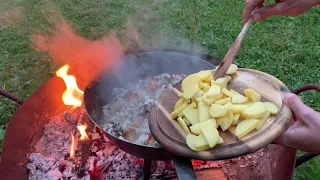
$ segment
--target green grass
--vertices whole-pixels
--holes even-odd
[[[8,1],[0,0],[0,87],[25,99],[32,93],[34,89],[45,82],[54,75],[55,66],[51,63],[49,55],[35,51],[31,45],[31,35],[36,32],[50,32],[52,27],[47,19],[52,15],[45,13],[55,8],[59,10],[66,19],[70,21],[78,34],[89,39],[97,39],[110,30],[116,31],[127,50],[135,48],[169,48],[188,49],[192,46],[193,38],[194,1],[186,1],[182,0],[172,1],[165,0],[161,1],[144,0],[126,1],[99,0],[95,1],[78,0],[70,1],[28,0],[22,1],[14,0]],[[267,72],[283,81],[292,90],[304,84],[315,83],[320,83],[319,67],[320,63],[320,8],[314,8],[303,15],[296,17],[272,17],[262,22],[254,23],[239,52],[236,62],[243,66]],[[197,16],[197,45],[202,52],[222,58],[242,28],[241,15],[243,7],[243,1],[233,0],[218,0],[214,1],[202,0],[196,0]],[[294,179],[318,179],[320,170],[319,158],[317,158],[296,169]],[[0,125],[3,129],[17,109],[16,105],[0,96]],[[130,38],[127,34],[127,19],[130,18],[137,30],[141,36],[139,46],[127,42]],[[304,102],[319,111],[320,107],[320,95],[312,91],[301,95]],[[13,20],[8,22],[2,19],[4,13],[22,11],[19,17],[8,15]]]

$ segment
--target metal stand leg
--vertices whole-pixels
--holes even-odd
[[[176,170],[178,177],[179,180],[195,180],[197,179],[193,168],[192,163],[190,159],[188,159],[181,157],[173,155],[173,160]]]
[[[150,173],[151,169],[152,161],[147,159],[144,159],[143,169],[144,179],[145,180],[149,180],[151,172]]]

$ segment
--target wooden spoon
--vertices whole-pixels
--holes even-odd
[[[226,54],[224,58],[219,65],[217,70],[215,71],[213,71],[213,75],[214,79],[220,78],[225,76],[226,73],[231,64],[234,62],[235,57],[237,54],[238,50],[240,47],[242,41],[246,35],[252,23],[252,18],[250,18],[245,24],[238,36],[237,38],[229,50]]]

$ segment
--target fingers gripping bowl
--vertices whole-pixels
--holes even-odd
[[[245,130],[239,131],[252,131],[248,134],[241,132],[236,132],[237,127],[237,122],[232,123],[233,125],[225,126],[221,121],[221,117],[215,117],[209,116],[205,118],[199,116],[200,119],[216,119],[214,122],[220,126],[217,133],[208,138],[214,139],[215,143],[209,142],[204,131],[208,130],[216,131],[215,127],[205,128],[207,126],[213,125],[214,123],[205,123],[198,133],[194,129],[186,127],[189,124],[187,116],[180,112],[172,113],[177,105],[177,101],[181,100],[180,96],[186,99],[190,98],[189,103],[184,107],[201,109],[202,104],[205,103],[208,107],[213,103],[203,102],[197,102],[202,100],[194,97],[192,92],[188,94],[190,90],[183,89],[180,84],[168,89],[158,98],[151,111],[149,126],[153,136],[161,146],[174,154],[194,159],[210,160],[227,159],[251,153],[273,142],[289,125],[293,114],[283,102],[283,95],[289,91],[287,87],[278,79],[265,73],[251,69],[239,68],[235,74],[231,75],[232,79],[228,84],[226,89],[231,89],[243,95],[240,99],[249,97],[245,102],[254,100],[254,97],[250,97],[250,92],[245,89],[250,89],[261,95],[260,102],[270,102],[276,106],[278,110],[275,115],[269,116],[260,128],[255,125],[243,125]],[[236,98],[223,97],[219,99],[216,106],[221,107],[238,103]],[[197,139],[198,148],[196,149],[190,145],[190,141],[194,141],[195,136],[199,137],[204,136]],[[253,112],[254,115],[241,119],[258,119],[254,117],[257,113]],[[246,126],[252,126],[252,128],[248,130]],[[183,91],[183,94],[177,93],[179,91]],[[201,139],[204,141],[201,147]],[[203,91],[208,92],[208,89]],[[195,125],[190,122],[192,126]],[[255,128],[260,130],[253,130]]]

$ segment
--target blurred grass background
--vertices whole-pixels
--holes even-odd
[[[46,0],[0,0],[0,87],[25,99],[39,86],[53,76],[57,67],[51,63],[51,57],[47,54],[35,51],[31,45],[31,35],[37,32],[48,33],[53,29],[48,20],[52,14],[46,12],[57,9],[72,25],[75,31],[80,35],[89,39],[97,39],[110,30],[116,32],[128,51],[135,48],[127,43],[128,18],[140,34],[140,48],[167,48],[190,49],[193,42],[193,34],[194,8],[197,8],[197,17],[196,42],[200,51],[218,57],[223,57],[233,42],[243,26],[241,16],[244,5],[243,1],[233,0],[218,0],[214,1],[204,0],[185,1],[181,0],[172,1],[166,0],[146,0],[124,1],[102,0],[93,1],[79,0],[68,1],[64,0],[56,0],[52,1]],[[315,7],[301,16],[295,17],[276,16],[261,22],[254,23],[248,35],[244,41],[236,60],[240,65],[266,72],[280,79],[292,90],[304,84],[320,83],[319,67],[320,63],[320,7]],[[0,96],[0,141],[2,139],[6,126],[12,116],[19,106]],[[295,172],[294,179],[318,179],[320,172],[319,157],[298,168]],[[320,95],[314,92],[308,92],[300,95],[304,102],[311,107],[320,111]]]

